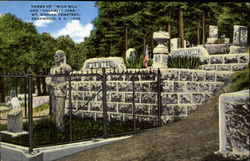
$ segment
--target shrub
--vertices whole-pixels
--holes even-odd
[[[168,56],[167,61],[168,63],[168,67],[171,68],[182,68],[191,69],[195,69],[199,68],[202,64],[202,63],[199,57],[189,56]]]
[[[125,59],[125,61],[124,61],[127,68],[142,68],[143,67],[143,63],[144,55],[142,54],[141,56],[134,59]]]
[[[241,70],[234,73],[230,79],[231,83],[229,89],[232,91],[238,91],[246,89],[249,89],[249,66]]]
[[[44,103],[46,104],[43,104],[39,106],[35,107],[33,111],[35,112],[39,112],[49,108],[49,104],[48,103]]]

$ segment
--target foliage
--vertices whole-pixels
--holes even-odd
[[[250,70],[249,66],[247,67],[242,70],[235,72],[230,79],[231,83],[229,89],[232,91],[238,91],[246,89],[249,89],[249,68]]]
[[[125,64],[127,68],[142,68],[143,66],[144,55],[141,55],[141,56],[134,58],[136,59],[128,58],[130,59],[125,59]]]
[[[194,69],[198,69],[202,64],[202,63],[199,57],[189,56],[168,56],[167,63],[168,61],[168,67],[171,68],[179,68]]]
[[[34,112],[39,112],[45,110],[49,108],[49,104],[48,103],[44,103],[46,104],[43,104],[34,108],[33,111]]]

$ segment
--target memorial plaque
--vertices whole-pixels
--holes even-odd
[[[93,58],[86,60],[84,64],[83,69],[95,69],[110,68],[125,69],[126,67],[124,63],[123,58],[117,57],[110,57],[106,58]]]
[[[170,54],[172,56],[209,56],[209,55],[205,48],[203,47],[193,47],[191,48],[185,48],[172,50]]]

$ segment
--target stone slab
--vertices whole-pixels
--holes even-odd
[[[125,69],[126,69],[126,68],[123,58],[119,57],[103,57],[101,58],[93,58],[86,60],[82,69],[82,70],[87,69],[93,69],[110,68]]]
[[[173,56],[196,56],[205,57],[209,56],[208,52],[207,51],[204,47],[200,46],[201,47],[197,47],[185,48],[172,50],[170,54],[168,55]]]

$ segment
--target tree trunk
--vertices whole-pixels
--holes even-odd
[[[126,52],[128,49],[128,44],[127,46],[128,41],[127,28],[125,30],[125,50],[124,59],[126,56]]]
[[[202,38],[202,43],[204,47],[205,45],[205,13],[203,10],[202,19],[202,25],[203,29]]]
[[[44,76],[42,79],[41,77],[42,83],[42,92],[43,90],[42,94],[44,95],[47,95],[48,93],[47,94],[46,84]]]
[[[37,84],[37,88],[38,96],[41,96],[42,95],[41,90],[41,85],[40,78],[37,77],[36,80]]]
[[[168,48],[170,54],[171,52],[171,29],[172,27],[170,23],[168,23],[168,27],[169,37],[169,43]]]
[[[0,78],[0,102],[4,102],[5,101],[5,97],[4,84],[4,80],[1,76]]]
[[[197,45],[200,45],[200,26],[198,24],[197,31]]]
[[[179,12],[179,37],[181,42],[182,43],[180,44],[182,49],[184,46],[184,26],[183,15],[183,11],[180,7]]]

